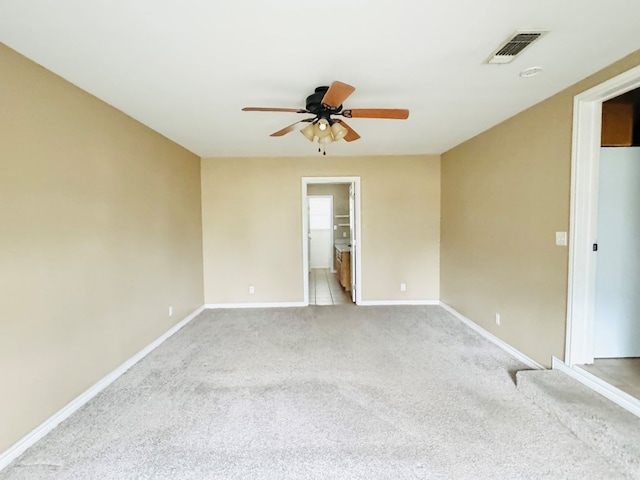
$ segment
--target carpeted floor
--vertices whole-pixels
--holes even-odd
[[[0,479],[413,479],[606,479],[629,478],[612,463],[515,388],[515,371],[527,368],[459,322],[440,307],[357,307],[345,305],[294,309],[207,310],[0,473]]]
[[[560,371],[554,370],[537,370],[517,372],[517,385],[519,390],[541,408],[564,424],[574,435],[588,444],[596,451],[600,453],[613,465],[629,478],[640,478],[640,418],[622,408]]]

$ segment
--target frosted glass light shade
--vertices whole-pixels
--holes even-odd
[[[320,137],[318,139],[318,144],[322,145],[326,145],[332,143],[333,141],[332,137],[330,134],[322,137]],[[330,132],[330,130],[328,129],[326,130]]]
[[[311,123],[307,125],[307,126],[300,130],[300,131],[308,140],[312,142],[314,141],[315,133],[315,128],[314,124]]]
[[[330,129],[328,121],[326,119],[322,119],[317,122],[317,123],[315,127],[315,134],[319,139],[324,137],[331,136],[331,129]]]
[[[348,131],[342,124],[336,121],[331,127],[332,135],[332,136],[335,142],[336,141],[341,140],[343,138],[347,135]]]

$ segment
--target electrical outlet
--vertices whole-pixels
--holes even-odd
[[[567,236],[567,232],[555,232],[555,242],[557,246],[567,246],[568,241]]]
[[[168,314],[170,318],[173,314],[173,306],[169,306],[168,309]]]
[[[342,235],[344,239],[345,238],[347,237],[347,233],[345,232],[344,231]]]
[[[255,287],[253,286],[249,286],[249,294],[254,294],[255,292]]]
[[[400,286],[400,291],[406,291],[406,285],[405,283],[401,283]]]
[[[495,316],[495,321],[496,325],[500,326],[501,324],[501,317],[499,313],[496,313]]]

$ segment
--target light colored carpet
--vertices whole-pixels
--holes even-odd
[[[517,387],[535,403],[569,428],[571,432],[606,457],[609,461],[629,478],[640,478],[640,418],[613,403],[560,371],[548,370],[544,371],[522,371],[517,373]]]
[[[1,473],[0,479],[395,479],[613,479],[625,477],[610,462],[515,388],[515,372],[525,367],[438,307],[373,307],[332,306],[285,309],[206,311],[138,364]]]

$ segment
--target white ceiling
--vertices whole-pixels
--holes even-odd
[[[409,108],[409,120],[352,119],[348,123],[363,137],[355,142],[330,144],[328,155],[400,154],[441,153],[640,48],[640,0],[394,0],[234,0],[0,0],[0,41],[197,154],[203,156],[272,156],[313,155],[317,149],[296,131],[276,139],[268,134],[306,116],[293,113],[240,112],[243,106],[257,106],[302,108],[315,87],[339,80],[357,87],[355,93],[344,102],[345,108]],[[485,65],[487,57],[516,30],[535,28],[551,31],[508,66]],[[541,66],[545,72],[534,78],[520,78],[518,72],[530,66]]]

